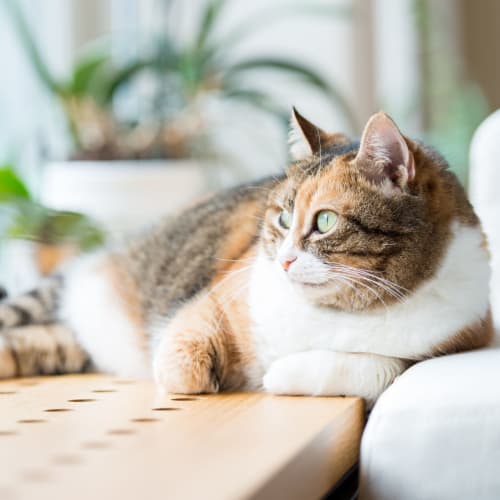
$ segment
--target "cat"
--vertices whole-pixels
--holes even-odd
[[[132,377],[152,377],[164,391],[187,394],[242,390],[261,390],[287,395],[358,396],[371,403],[411,364],[429,357],[486,346],[494,335],[488,297],[489,267],[487,245],[479,221],[458,181],[438,152],[402,135],[393,120],[381,111],[370,118],[358,143],[341,134],[326,133],[294,110],[292,116],[294,135],[292,150],[296,158],[283,174],[229,190],[165,220],[124,247],[110,249],[79,258],[64,271],[44,281],[37,290],[0,303],[0,377],[99,370]]]

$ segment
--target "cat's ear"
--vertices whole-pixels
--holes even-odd
[[[309,121],[304,117],[293,107],[290,123],[290,131],[289,135],[290,151],[292,158],[298,160],[314,154],[320,154],[321,151],[337,143],[345,143],[349,142],[348,138],[341,134],[332,134],[324,131]]]
[[[385,191],[389,193],[400,192],[404,190],[406,186],[415,176],[415,162],[407,141],[391,118],[383,112],[378,112],[370,118],[363,132],[358,153],[355,160],[356,163],[369,180],[380,186]]]

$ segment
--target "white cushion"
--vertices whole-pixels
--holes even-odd
[[[500,349],[492,348],[433,359],[415,365],[397,379],[381,397],[373,409],[363,436],[361,449],[360,496],[362,500],[385,500],[436,499],[443,500],[474,499],[500,499]]]
[[[500,225],[498,220],[500,212],[500,170],[499,166],[500,150],[500,109],[488,117],[479,127],[475,133],[470,147],[470,184],[469,195],[472,203],[483,224],[483,228],[488,238],[491,255],[492,274],[491,287],[491,300],[493,316],[496,326],[500,329]]]

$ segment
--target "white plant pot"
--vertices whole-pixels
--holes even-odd
[[[172,214],[209,192],[208,172],[209,166],[193,160],[138,160],[136,161],[72,161],[51,163],[47,165],[44,174],[41,193],[42,202],[53,208],[78,211],[87,214],[102,224],[112,234],[121,235],[152,223],[165,214]]]

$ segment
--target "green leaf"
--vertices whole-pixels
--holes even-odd
[[[103,243],[104,239],[103,233],[94,222],[84,215],[79,213],[66,211],[51,211],[48,212],[43,225],[40,237],[42,241],[53,243],[72,243],[83,249],[89,249]]]
[[[73,244],[82,249],[87,250],[103,244],[105,240],[105,235],[102,229],[93,221],[85,215],[74,212],[53,210],[30,200],[15,199],[12,203],[4,205],[0,218],[0,223],[4,237],[12,239],[23,239],[48,244]]]
[[[10,165],[0,166],[0,203],[8,201],[13,198],[30,199],[31,197],[29,190]]]
[[[109,104],[112,100],[115,93],[121,86],[129,81],[141,72],[151,67],[151,60],[143,60],[133,61],[114,71],[109,77],[106,83],[102,85],[98,102],[105,104]]]
[[[61,87],[52,74],[48,66],[42,56],[33,37],[29,26],[23,14],[19,1],[15,0],[3,0],[3,4],[10,15],[12,19],[20,40],[32,65],[41,81],[51,93],[57,94],[61,91]]]
[[[290,112],[284,109],[280,106],[274,100],[264,93],[258,90],[250,89],[235,88],[231,89],[227,88],[223,90],[223,96],[227,98],[248,103],[274,116],[283,124],[285,128],[289,128]]]
[[[226,80],[236,77],[240,73],[251,70],[272,70],[280,72],[283,74],[297,77],[319,90],[329,97],[332,101],[340,110],[348,122],[348,124],[353,131],[357,129],[357,123],[348,103],[344,96],[320,75],[310,68],[299,63],[285,59],[268,57],[269,58],[256,58],[237,63],[227,68],[224,78]]]
[[[74,69],[72,80],[68,89],[71,94],[76,95],[86,95],[91,94],[92,86],[95,83],[96,77],[102,69],[104,64],[110,62],[110,58],[109,54],[104,54],[93,54],[84,58],[77,63]]]
[[[195,47],[196,51],[200,51],[204,46],[212,31],[221,12],[227,0],[209,0],[202,14],[199,27],[197,32],[198,34],[196,38]]]
[[[38,229],[43,222],[43,216],[42,207],[36,203],[27,200],[19,199],[14,199],[9,204],[2,207],[4,223],[3,236],[9,239],[21,239],[36,240],[34,235],[38,233]]]

